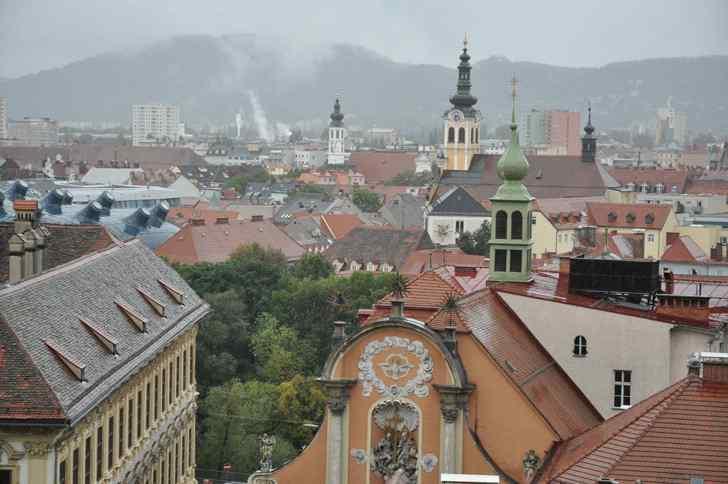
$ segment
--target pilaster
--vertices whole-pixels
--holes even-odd
[[[441,425],[441,450],[440,473],[461,473],[462,467],[463,413],[467,406],[469,396],[475,387],[469,384],[463,387],[452,385],[440,385],[433,385],[440,395],[440,408],[442,416]]]
[[[345,415],[351,388],[356,384],[356,380],[347,379],[335,380],[318,380],[326,394],[327,416],[328,428],[327,439],[326,484],[343,484],[347,481],[344,474],[347,445],[345,441]]]

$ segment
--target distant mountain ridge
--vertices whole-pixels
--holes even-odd
[[[7,96],[11,117],[47,115],[62,120],[130,122],[131,104],[154,102],[180,104],[183,119],[192,125],[233,123],[235,114],[241,107],[248,118],[255,118],[251,97],[255,98],[262,109],[259,113],[271,122],[300,123],[312,127],[325,125],[335,95],[341,94],[347,125],[395,127],[411,133],[437,126],[455,88],[458,51],[453,52],[452,67],[398,63],[364,48],[347,44],[304,44],[285,39],[246,34],[233,36],[182,36],[126,52],[104,54],[21,78],[0,81],[0,95]],[[561,67],[529,62],[514,62],[495,56],[474,63],[472,76],[474,93],[489,129],[506,122],[510,106],[508,82],[514,72],[519,79],[519,102],[521,110],[533,107],[583,110],[589,98],[593,105],[595,123],[600,127],[626,127],[635,122],[653,122],[656,109],[664,105],[670,96],[674,108],[688,113],[689,128],[728,131],[728,56],[654,59],[614,63],[594,68]]]

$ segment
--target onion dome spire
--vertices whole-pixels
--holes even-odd
[[[337,97],[335,101],[333,111],[329,118],[331,119],[330,126],[333,127],[343,127],[343,123],[344,115],[341,111],[341,107],[339,98]]]
[[[470,76],[472,68],[469,62],[470,58],[468,51],[468,39],[467,34],[464,39],[462,52],[459,57],[460,61],[458,68],[458,80],[456,93],[450,99],[451,104],[455,107],[464,111],[470,110],[477,102],[477,98],[471,94],[471,83]]]
[[[514,75],[512,82],[512,116],[510,128],[511,130],[511,141],[507,150],[501,157],[497,163],[497,172],[500,178],[506,182],[519,182],[524,179],[528,172],[529,164],[520,146],[516,121],[516,94],[517,81]]]
[[[592,124],[591,115],[592,107],[591,109],[591,104],[589,102],[588,109],[588,120],[586,125],[584,128],[585,134],[586,132],[586,137],[592,137],[595,130],[594,126]]]

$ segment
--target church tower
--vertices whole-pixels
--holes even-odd
[[[340,100],[336,98],[333,111],[330,117],[331,120],[329,125],[327,163],[330,165],[342,165],[346,163],[347,155],[345,151],[346,130],[343,123],[344,116],[341,110]]]
[[[528,171],[529,163],[520,147],[516,121],[516,80],[514,77],[512,85],[513,103],[510,146],[497,163],[497,174],[503,181],[496,193],[491,199],[493,219],[490,242],[490,272],[488,280],[496,282],[529,282],[531,278],[532,236],[532,205],[534,200],[523,183]]]
[[[470,76],[471,72],[470,57],[468,53],[468,42],[466,36],[459,63],[458,72],[457,92],[449,99],[452,106],[444,115],[444,154],[447,159],[447,170],[468,170],[473,156],[479,152],[479,132],[481,116],[479,111],[473,107],[477,102],[477,98],[471,94],[471,83]]]
[[[585,135],[581,138],[582,144],[582,161],[594,163],[595,162],[597,143],[597,139],[594,135],[595,128],[593,126],[591,120],[591,105],[588,106],[588,121],[584,129]]]

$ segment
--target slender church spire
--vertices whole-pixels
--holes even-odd
[[[458,77],[456,93],[449,99],[452,105],[467,114],[477,102],[477,98],[471,94],[471,88],[472,86],[470,77],[472,68],[469,62],[471,58],[468,52],[468,46],[469,42],[467,34],[465,34],[462,51],[459,57],[460,61],[458,68]]]
[[[511,130],[511,141],[507,150],[501,157],[497,163],[497,172],[499,176],[505,183],[499,188],[498,193],[510,182],[517,182],[522,186],[520,182],[526,175],[528,170],[529,164],[520,146],[519,142],[518,129],[516,121],[517,87],[517,80],[515,76],[511,80],[512,90],[512,116],[510,128]]]
[[[582,162],[594,162],[596,157],[597,139],[594,135],[595,128],[592,124],[591,110],[591,104],[589,101],[587,112],[588,112],[587,123],[584,129],[585,135],[581,138],[582,144]]]

